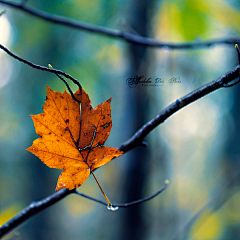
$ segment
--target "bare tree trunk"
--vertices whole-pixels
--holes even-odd
[[[144,197],[144,186],[147,180],[148,172],[149,159],[147,156],[147,148],[139,147],[130,153],[126,174],[125,182],[123,186],[123,191],[125,195],[124,203]],[[131,116],[127,116],[128,120],[129,120],[132,132],[134,132],[140,128],[148,120],[147,116],[149,107],[149,94],[146,87],[141,86],[139,84],[134,88],[129,88],[129,99],[128,103],[131,104]],[[141,240],[146,238],[147,232],[147,227],[144,218],[144,205],[138,205],[124,210],[123,217],[123,221],[120,239],[130,240],[135,239]],[[129,23],[130,27],[134,29],[138,33],[143,36],[148,36],[148,20],[150,16],[148,16],[148,11],[153,8],[153,1],[141,0],[133,1],[130,15],[132,20]],[[147,53],[147,48],[139,45],[131,44],[129,47],[129,54],[131,65],[130,64],[131,72],[131,77],[136,75],[140,76],[144,75],[144,79],[148,75],[149,63]]]

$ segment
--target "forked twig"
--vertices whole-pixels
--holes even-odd
[[[60,74],[56,73],[54,74],[56,74],[58,78],[62,80],[66,86],[71,96],[76,102],[81,103],[74,95],[68,83]],[[80,90],[82,87],[80,83],[78,82],[79,83],[76,83],[78,86]],[[52,68],[52,67],[49,63],[48,65],[51,70]]]
[[[39,65],[33,63],[27,60],[20,57],[12,52],[4,46],[1,43],[0,45],[0,49],[1,49],[11,56],[15,59],[28,65],[33,68],[38,69],[44,71],[50,72],[61,75],[65,77],[70,80],[80,88],[81,88],[81,86],[77,79],[74,78],[70,75],[60,70],[55,69],[53,68],[49,68]]]

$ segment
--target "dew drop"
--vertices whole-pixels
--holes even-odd
[[[118,206],[114,207],[111,205],[107,205],[107,209],[111,211],[115,211],[119,209],[119,207]]]

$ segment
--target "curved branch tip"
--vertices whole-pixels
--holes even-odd
[[[167,179],[163,182],[168,185],[170,184],[170,181]]]

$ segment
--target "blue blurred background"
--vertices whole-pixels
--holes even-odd
[[[33,217],[17,228],[18,240],[74,239],[110,239],[119,240],[123,239],[154,240],[158,239],[227,240],[240,239],[240,177],[239,172],[240,150],[240,108],[240,84],[231,88],[219,90],[193,103],[172,116],[164,123],[150,133],[145,140],[148,144],[147,148],[139,147],[114,160],[96,172],[97,177],[107,195],[113,203],[124,203],[148,196],[158,190],[166,179],[170,179],[170,185],[164,192],[150,201],[134,207],[111,212],[101,205],[78,196],[71,195]],[[238,64],[235,47],[228,45],[216,45],[210,48],[186,50],[174,50],[151,48],[132,44],[119,39],[89,32],[76,30],[44,21],[12,8],[0,4],[0,11],[6,8],[6,13],[0,17],[0,43],[4,45],[20,56],[34,63],[45,66],[49,64],[77,78],[91,98],[94,107],[112,96],[112,131],[105,145],[117,148],[145,123],[153,118],[170,103],[201,86],[221,76]],[[0,207],[0,226],[33,201],[39,200],[53,193],[61,170],[50,169],[37,158],[26,150],[37,137],[30,114],[41,114],[48,84],[54,91],[63,92],[67,87],[53,74],[33,69],[15,60],[4,52],[0,51]],[[225,38],[238,38],[240,33],[240,2],[235,0],[225,1],[212,0],[208,1],[192,0],[140,0],[132,1],[120,0],[116,1],[84,0],[29,0],[25,4],[45,11],[90,23],[175,43]],[[159,86],[138,86],[131,88],[125,83],[127,79],[136,75],[152,79],[163,78],[165,82]],[[94,179],[91,177],[77,190],[100,199],[104,199]],[[168,80],[174,77],[180,78],[181,83],[169,84]],[[5,238],[11,238],[16,229]],[[71,88],[75,91],[77,87],[70,83]]]

